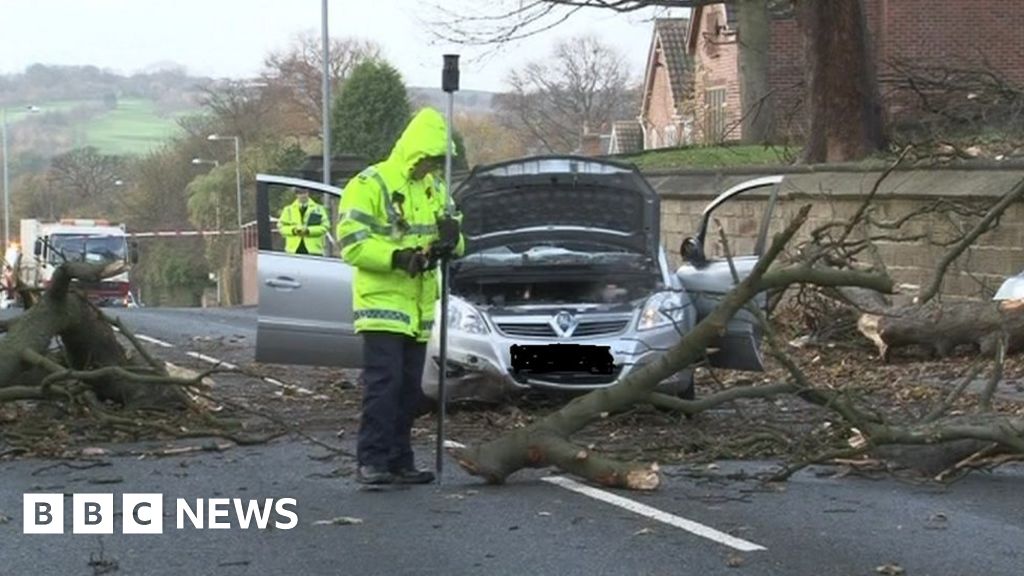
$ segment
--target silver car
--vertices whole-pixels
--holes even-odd
[[[453,192],[464,218],[467,253],[452,264],[447,373],[448,398],[499,401],[524,390],[583,391],[610,386],[677,343],[735,283],[727,261],[707,257],[704,245],[714,211],[737,195],[757,190],[769,197],[768,209],[762,214],[753,253],[733,258],[740,275],[750,272],[763,246],[780,177],[760,178],[731,188],[707,205],[694,236],[683,241],[684,266],[671,271],[660,237],[660,204],[658,195],[633,165],[573,156],[525,158],[476,168]],[[258,176],[259,308],[256,359],[262,362],[360,367],[361,344],[353,329],[350,267],[338,259],[331,239],[331,256],[292,255],[281,252],[269,216],[276,189],[303,187],[324,194],[328,204],[336,204],[340,189],[290,178]],[[738,314],[709,355],[711,365],[760,371],[759,335],[749,314]],[[436,396],[440,364],[438,356],[439,326],[436,322],[428,353],[423,386],[427,396]],[[663,391],[687,397],[693,394],[693,370],[686,369],[660,385]]]

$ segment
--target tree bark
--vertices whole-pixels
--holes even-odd
[[[969,345],[985,356],[994,354],[1001,339],[1005,338],[1008,343],[1007,350],[1013,351],[1021,349],[1024,344],[1024,305],[1004,305],[986,301],[968,302],[932,303],[892,308],[877,314],[863,314],[858,321],[858,330],[875,344],[883,361],[888,361],[894,349],[911,346],[919,346],[931,352],[934,357],[947,357],[959,346]]]
[[[10,325],[10,329],[0,343],[0,391],[15,385],[31,385],[30,378],[40,388],[39,397],[47,396],[40,374],[59,374],[61,370],[87,371],[111,367],[145,369],[148,373],[166,377],[166,372],[160,374],[150,365],[129,359],[110,325],[74,286],[71,280],[97,281],[119,272],[81,263],[66,264],[55,271],[51,284],[31,308]],[[129,373],[111,371],[87,382],[98,398],[132,406],[174,407],[185,406],[187,399],[178,387],[144,382],[131,378]],[[67,368],[45,358],[52,339],[60,337],[68,364]]]
[[[774,100],[769,93],[769,56],[771,32],[771,21],[765,0],[738,0],[736,7],[738,11],[738,42],[739,74],[742,115],[742,142],[748,144],[763,144],[771,141],[773,137],[772,131],[774,126]]]
[[[800,23],[805,41],[808,84],[810,128],[802,159],[806,163],[839,162],[859,160],[884,147],[882,112],[862,0],[799,0]]]

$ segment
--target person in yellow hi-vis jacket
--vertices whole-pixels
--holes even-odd
[[[301,188],[295,189],[296,198],[292,203],[284,207],[279,217],[277,226],[279,232],[285,240],[285,251],[294,254],[306,254],[324,256],[324,237],[328,231],[329,219],[325,208],[310,198],[309,191]]]
[[[405,129],[387,159],[368,168],[349,181],[342,194],[337,231],[342,258],[356,269],[353,290],[355,330],[363,336],[364,355],[362,415],[357,445],[358,481],[369,484],[402,483],[431,483],[434,473],[416,468],[410,441],[411,428],[422,394],[421,383],[428,341],[434,321],[435,305],[441,295],[437,259],[462,255],[464,247],[459,218],[445,215],[447,189],[437,174],[443,166],[447,144],[445,119],[438,111],[427,107],[416,114]]]

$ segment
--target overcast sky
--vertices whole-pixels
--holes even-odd
[[[256,75],[267,52],[283,48],[296,33],[320,30],[321,4],[320,0],[0,0],[0,73],[20,72],[31,63],[93,65],[128,74],[162,62],[174,62],[186,67],[190,73],[222,77],[243,77]],[[356,36],[375,40],[384,47],[385,56],[399,68],[410,86],[440,86],[441,55],[449,50],[463,54],[462,88],[501,91],[508,68],[529,60],[545,57],[555,40],[580,33],[596,33],[625,53],[636,77],[640,77],[651,37],[651,12],[627,16],[597,10],[581,12],[561,26],[507,48],[491,59],[472,60],[481,50],[437,42],[427,24],[438,17],[433,0],[329,0],[329,24],[331,36]],[[487,2],[496,0],[447,0],[448,4],[463,2]]]

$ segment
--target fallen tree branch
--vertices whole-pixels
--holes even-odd
[[[677,411],[686,415],[694,415],[740,399],[764,399],[797,391],[797,387],[789,383],[775,383],[777,384],[746,386],[730,388],[696,400],[686,400],[665,394],[654,392],[649,397],[650,403],[656,407]]]
[[[526,427],[479,446],[451,449],[451,454],[468,473],[485,478],[488,482],[500,483],[517,470],[542,463],[553,463],[551,456],[568,454],[568,438],[575,432],[604,416],[621,412],[639,403],[648,402],[658,383],[702,358],[708,346],[725,332],[728,321],[756,295],[771,288],[784,288],[794,283],[819,281],[831,285],[851,284],[891,292],[892,282],[885,274],[823,269],[804,265],[791,265],[778,270],[769,270],[807,218],[811,205],[804,205],[783,231],[777,235],[765,253],[747,276],[727,293],[716,308],[688,332],[679,343],[657,359],[630,373],[614,386],[593,391],[574,399],[561,409]],[[596,474],[594,466],[573,467],[588,479],[597,483],[614,482],[614,486],[648,489],[658,486],[655,482],[630,483],[628,474]],[[634,464],[617,464],[611,468],[617,470],[656,470],[653,466],[639,467]],[[609,464],[602,462],[598,469],[607,471]]]
[[[928,423],[933,422],[946,414],[946,413],[956,400],[973,381],[981,371],[983,367],[983,362],[979,359],[971,367],[968,372],[958,385],[951,390],[941,402],[920,421],[923,423]]]
[[[936,296],[949,266],[983,234],[989,231],[991,227],[1003,214],[1010,205],[1024,197],[1024,180],[1021,180],[994,205],[989,209],[984,217],[948,251],[943,256],[937,264],[929,282],[922,289],[916,299],[916,304],[924,304]]]
[[[997,339],[995,359],[992,374],[986,384],[979,398],[979,407],[983,412],[991,411],[992,407],[992,399],[999,383],[1002,379],[1004,367],[1007,344],[1007,339],[1005,336]]]

